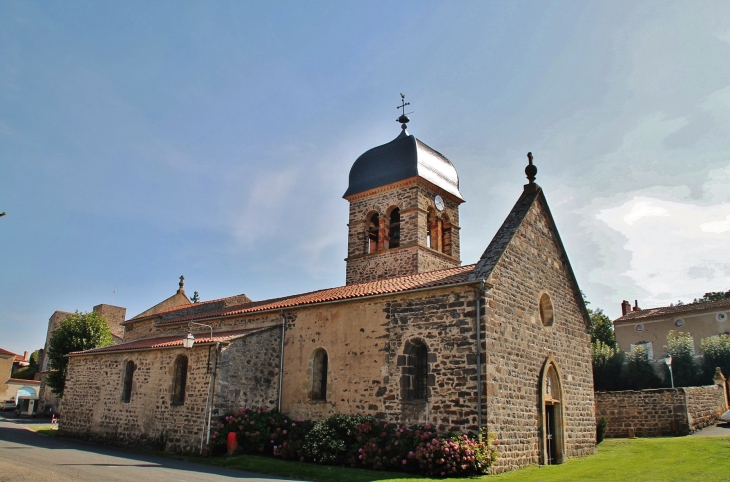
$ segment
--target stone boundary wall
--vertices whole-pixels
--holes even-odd
[[[605,417],[608,423],[606,434],[607,438],[629,437],[632,428],[635,436],[648,437],[674,435],[686,435],[705,427],[714,424],[725,409],[725,398],[722,386],[713,385],[700,387],[652,389],[635,391],[595,392],[596,420]]]

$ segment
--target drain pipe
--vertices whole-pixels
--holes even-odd
[[[206,446],[210,443],[211,426],[212,410],[214,401],[215,385],[218,363],[219,350],[220,346],[220,342],[216,342],[215,350],[215,354],[213,367],[213,371],[211,377],[211,385],[209,391],[209,401],[208,408],[207,427]],[[201,452],[202,454],[202,447]]]
[[[284,344],[285,338],[286,320],[284,310],[281,310],[281,317],[282,327],[281,336],[280,359],[280,365],[278,393],[278,409],[280,413],[282,410],[282,394],[283,378],[284,356]]]
[[[476,289],[476,299],[475,303],[476,313],[475,317],[476,325],[476,354],[477,376],[477,421],[479,437],[481,437],[482,425],[482,370],[481,347],[481,317],[480,313],[481,309],[480,303],[482,294],[485,294],[485,281],[482,279]],[[486,306],[486,298],[485,300],[485,308]]]

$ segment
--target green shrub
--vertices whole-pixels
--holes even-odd
[[[597,444],[599,444],[604,440],[607,429],[608,423],[606,418],[605,417],[601,417],[597,424]]]
[[[365,423],[375,424],[375,419],[371,416],[334,414],[329,417],[315,424],[310,433],[305,437],[304,450],[305,457],[309,460],[317,463],[332,464],[344,464],[348,457],[348,448],[353,448],[357,444],[358,428]]]
[[[224,415],[212,436],[214,452],[222,454],[225,450],[227,437],[230,432],[236,432],[238,436],[238,452],[268,455],[286,459],[295,459],[325,464],[337,464],[381,470],[390,469],[439,477],[448,476],[466,476],[484,474],[497,458],[497,452],[491,445],[491,440],[469,434],[437,433],[428,425],[408,427],[401,425],[378,422],[371,416],[335,414],[315,424],[311,422],[298,419],[293,420],[285,414],[265,409],[243,408]]]
[[[302,460],[302,447],[305,435],[310,432],[314,424],[310,421],[294,419],[276,410],[269,411],[267,407],[253,409],[245,407],[225,415],[212,435],[212,444],[218,453],[223,452],[227,442],[227,437],[230,432],[236,432],[238,436],[238,447],[237,452],[252,454],[274,455],[281,458],[291,460]]]
[[[722,373],[726,376],[730,375],[730,336],[726,334],[716,336],[712,336],[701,340],[701,349],[703,353],[701,383],[703,385],[708,385],[713,383],[713,378],[715,373],[716,367],[720,367]]]
[[[662,381],[655,371],[651,363],[648,359],[648,355],[646,349],[642,346],[636,346],[633,353],[627,355],[627,361],[623,367],[622,373],[622,377],[624,385],[623,389],[636,390],[659,388],[663,385]]]
[[[672,371],[675,387],[683,387],[701,385],[699,367],[695,362],[694,357],[693,339],[690,333],[676,332],[672,329],[667,336],[667,351],[672,357]],[[670,386],[670,376],[668,366],[663,367],[666,385]]]
[[[625,383],[622,374],[625,354],[615,347],[613,347],[598,340],[592,344],[592,357],[594,388],[597,391],[612,391],[624,389]]]

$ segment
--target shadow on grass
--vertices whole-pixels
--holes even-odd
[[[363,469],[321,465],[301,462],[285,461],[269,457],[250,455],[241,455],[230,457],[210,457],[206,458],[166,453],[160,454],[172,458],[199,462],[229,468],[264,473],[281,476],[320,482],[367,482],[400,479],[410,479],[429,480],[419,476],[398,472],[375,471]]]

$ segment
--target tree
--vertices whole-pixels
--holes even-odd
[[[636,390],[659,388],[663,385],[662,381],[655,371],[650,361],[645,347],[641,346],[636,346],[633,352],[627,357],[628,361],[623,368],[623,373],[622,377],[625,384],[625,389]]]
[[[719,291],[715,292],[709,292],[705,293],[703,297],[695,300],[695,302],[702,302],[717,301],[725,299],[730,299],[730,289],[726,292]]]
[[[672,368],[674,383],[676,387],[696,386],[699,382],[699,368],[694,360],[694,343],[691,333],[677,332],[671,330],[667,336],[667,351],[672,357]],[[670,375],[666,366],[665,369],[665,378],[669,386]]]
[[[591,324],[591,340],[593,344],[599,341],[611,348],[616,348],[616,340],[612,322],[608,316],[604,313],[603,309],[599,308],[592,310],[587,306],[591,304],[586,298],[585,293],[581,292],[585,306],[590,318]]]
[[[67,353],[111,345],[113,341],[109,327],[105,319],[96,312],[77,312],[66,317],[54,332],[49,341],[48,356],[50,371],[47,378],[47,383],[53,393],[60,397],[64,392],[68,362]]]
[[[19,369],[13,373],[12,377],[18,379],[33,380],[38,371],[38,362],[39,350],[35,350],[30,356],[29,361],[29,365],[25,367]]]
[[[625,358],[625,354],[616,348],[608,345],[599,340],[592,343],[592,356],[594,387],[594,391],[609,391],[622,390],[624,386],[622,375],[623,365]]]
[[[701,340],[701,349],[703,353],[702,368],[702,374],[701,385],[707,385],[712,384],[716,368],[718,366],[726,377],[730,374],[730,336],[725,333],[720,335],[712,336]]]
[[[193,303],[196,303],[200,301],[199,293],[196,291],[194,291],[194,293],[191,299],[192,304]]]

